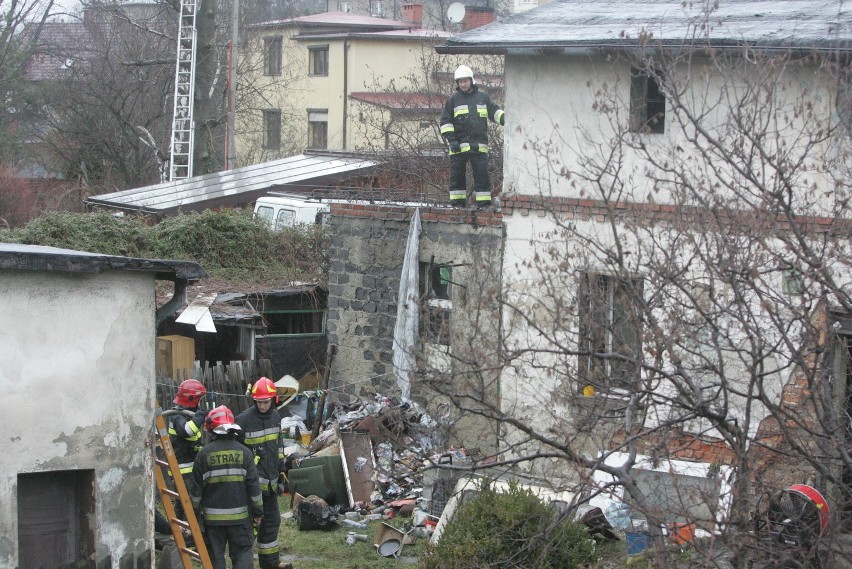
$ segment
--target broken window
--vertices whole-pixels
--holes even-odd
[[[658,80],[661,76],[658,70],[652,75],[647,71],[632,67],[631,72],[630,110],[630,131],[640,133],[665,133],[665,97],[660,87]]]
[[[263,148],[268,149],[276,150],[280,149],[281,137],[281,111],[278,109],[266,109],[262,111],[263,115]]]
[[[281,75],[282,67],[282,36],[269,37],[264,38],[264,74],[270,76]]]
[[[632,389],[639,377],[639,360],[641,356],[642,298],[643,283],[641,279],[591,273],[583,273],[580,279],[578,305],[579,327],[579,363],[578,370],[579,390],[589,386],[606,391],[613,389]]]
[[[270,310],[263,313],[266,325],[265,337],[276,336],[317,336],[325,334],[326,310]]]
[[[452,309],[452,266],[447,264],[420,263],[420,281],[419,286],[421,301],[420,334],[422,341],[450,346],[450,321]]]
[[[309,47],[309,75],[318,76],[327,76],[329,72],[329,49],[328,44],[324,46]]]

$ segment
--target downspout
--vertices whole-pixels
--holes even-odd
[[[344,38],[343,51],[343,106],[342,141],[342,150],[346,150],[348,148],[347,143],[347,128],[348,116],[347,112],[348,94],[348,47],[349,49],[348,39]]]
[[[178,278],[173,279],[174,285],[174,292],[172,298],[165,304],[156,311],[156,324],[158,326],[177,311],[181,307],[185,305],[187,296],[186,294],[188,283],[187,279]]]

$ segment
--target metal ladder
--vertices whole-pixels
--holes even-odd
[[[196,16],[197,0],[181,0],[178,36],[176,71],[174,85],[175,89],[170,157],[170,180],[186,179],[193,175],[194,127],[193,110],[195,79],[196,47]]]
[[[193,561],[200,563],[203,569],[212,569],[212,564],[182,476],[168,432],[164,414],[158,406],[155,412],[155,425],[154,434],[166,460],[157,457],[157,445],[153,445],[155,468],[155,480],[178,551],[182,565],[184,569],[193,569]],[[179,499],[187,519],[186,521],[177,518],[172,498]],[[183,532],[184,529],[189,529],[195,545],[195,549],[190,549],[187,545]],[[167,482],[168,471],[178,474],[172,477],[176,491],[169,488]]]

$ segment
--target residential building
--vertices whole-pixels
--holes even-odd
[[[424,83],[429,82],[430,69],[422,65],[432,57],[434,46],[447,37],[446,33],[413,27],[411,23],[349,13],[319,14],[286,20],[261,23],[250,27],[244,66],[250,71],[241,79],[259,95],[255,102],[243,97],[238,113],[238,155],[241,163],[252,163],[301,152],[305,149],[353,150],[373,145],[362,125],[366,115],[353,102],[353,93],[382,91],[391,86],[404,91],[412,76],[422,75]],[[435,118],[434,104],[430,103],[417,118],[417,125]],[[440,140],[432,123],[423,125],[433,140]]]
[[[504,56],[507,118],[501,213],[426,210],[418,260],[427,264],[424,282],[447,284],[465,300],[444,298],[441,286],[421,290],[421,364],[422,399],[434,401],[430,387],[454,402],[459,413],[493,419],[496,426],[479,437],[525,474],[575,488],[604,490],[592,503],[605,506],[613,497],[641,505],[649,520],[667,522],[673,511],[709,530],[731,527],[726,520],[747,518],[759,493],[807,481],[819,487],[838,509],[833,523],[842,524],[850,508],[848,444],[849,295],[849,216],[848,58],[852,49],[848,12],[836,5],[802,0],[785,3],[729,1],[711,7],[658,1],[635,4],[555,2],[449,39],[437,52],[449,55],[477,53]],[[336,260],[353,264],[331,271],[329,299],[329,341],[351,347],[348,364],[373,366],[362,371],[380,390],[395,390],[385,333],[393,328],[397,281],[392,274],[402,263],[404,230],[412,209],[339,209],[341,232]],[[382,269],[360,263],[370,235],[382,235]],[[385,303],[357,305],[355,294],[391,295]],[[436,345],[448,338],[443,365],[429,364]],[[374,342],[360,334],[374,323],[385,326]],[[453,436],[467,444],[476,443],[476,433],[456,430]],[[333,372],[336,387],[345,392],[346,378]],[[618,487],[629,478],[632,494]]]

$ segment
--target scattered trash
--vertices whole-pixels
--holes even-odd
[[[366,542],[368,541],[368,536],[365,534],[359,534],[352,532],[348,532],[346,539],[346,543],[349,545],[354,545],[357,541]]]
[[[318,497],[312,495],[301,499],[295,506],[295,518],[297,522],[299,530],[326,529],[333,529],[337,520],[339,508],[337,507],[331,508],[325,501]]]
[[[357,529],[368,529],[368,524],[346,518],[338,520],[338,523],[343,526],[352,528]]]

